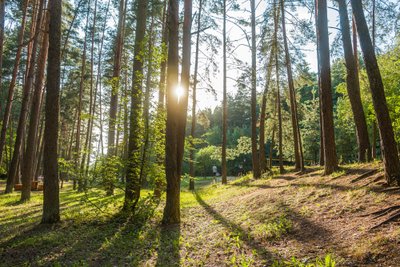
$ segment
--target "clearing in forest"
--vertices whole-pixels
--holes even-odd
[[[85,193],[76,193],[68,184],[61,192],[62,222],[53,226],[39,225],[42,206],[42,192],[34,192],[32,201],[26,204],[18,204],[18,194],[0,195],[0,266],[42,265],[109,266],[303,266],[309,265],[326,266],[335,261],[336,266],[396,266],[400,260],[400,228],[396,218],[379,226],[383,222],[397,214],[400,197],[400,189],[384,187],[381,166],[377,163],[360,165],[349,165],[330,176],[321,176],[322,170],[316,167],[302,174],[291,173],[254,180],[247,176],[231,181],[226,187],[204,178],[194,193],[186,190],[187,181],[182,181],[182,221],[180,225],[165,227],[160,226],[163,203],[154,203],[149,196],[151,191],[144,191],[140,207],[135,215],[130,217],[119,213],[123,199],[123,191],[107,198],[104,192],[94,188]],[[2,182],[0,191],[5,187]]]

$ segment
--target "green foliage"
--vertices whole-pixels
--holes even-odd
[[[315,259],[315,261],[311,263],[307,263],[299,260],[294,257],[292,257],[290,261],[276,261],[270,266],[273,267],[334,267],[336,266],[336,262],[332,256],[331,254],[327,254],[323,259],[319,258]]]
[[[102,186],[106,191],[110,190],[110,185],[113,189],[118,182],[118,177],[120,177],[123,170],[123,163],[119,157],[115,156],[111,156],[107,157],[103,157],[97,160],[96,168],[92,170],[93,178],[93,182],[96,182]]]
[[[293,228],[293,224],[291,220],[287,218],[283,215],[281,215],[281,216],[263,224],[257,225],[255,231],[254,229],[255,235],[256,235],[263,239],[268,240],[275,240],[279,239],[284,235],[290,232]]]

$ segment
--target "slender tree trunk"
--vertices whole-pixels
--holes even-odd
[[[345,0],[338,0],[340,13],[340,25],[341,23],[342,36],[347,72],[346,80],[347,84],[347,90],[351,106],[356,127],[357,140],[358,146],[358,161],[363,162],[369,160],[371,154],[370,151],[370,146],[367,125],[365,116],[361,100],[359,80],[357,68],[351,42],[351,41],[347,8],[347,4]]]
[[[60,53],[62,0],[49,0],[50,19],[49,34],[49,42],[48,59],[47,76],[46,95],[45,116],[46,120],[45,124],[44,143],[44,197],[42,223],[55,223],[60,220],[59,199],[58,172],[58,157],[57,153],[58,141],[59,107],[60,75]]]
[[[262,101],[260,117],[260,129],[259,138],[260,160],[260,167],[261,173],[265,173],[268,169],[266,160],[265,143],[265,119],[266,113],[267,95],[269,88],[271,76],[272,69],[273,55],[274,51],[272,46],[267,67],[266,79],[265,86],[262,98]]]
[[[8,174],[6,190],[5,192],[8,193],[12,192],[15,180],[18,173],[18,166],[22,166],[22,163],[19,162],[20,157],[24,149],[23,142],[24,144],[26,123],[30,101],[35,71],[36,57],[36,53],[39,42],[38,39],[42,17],[43,8],[44,0],[40,0],[38,8],[38,15],[33,15],[32,19],[37,18],[37,21],[31,21],[38,26],[32,26],[32,31],[31,35],[34,37],[32,41],[32,48],[30,54],[32,55],[27,57],[31,60],[27,64],[27,73],[24,86],[23,87],[23,95],[21,105],[21,109],[17,129],[13,155],[11,162],[10,168]],[[23,185],[23,189],[25,192],[29,190],[30,192],[30,181],[27,180],[31,177],[27,177]]]
[[[6,135],[8,124],[10,119],[13,100],[15,86],[17,78],[20,62],[22,51],[24,39],[26,19],[27,16],[28,0],[24,0],[23,7],[23,15],[21,25],[18,36],[18,46],[15,59],[14,64],[11,81],[9,86],[8,93],[7,101],[4,113],[0,138],[0,165],[2,161],[3,150],[6,140]]]
[[[79,94],[77,110],[78,111],[76,131],[75,142],[75,167],[76,175],[79,179],[74,178],[73,188],[76,189],[76,179],[78,183],[78,191],[83,191],[83,179],[80,166],[81,160],[81,153],[82,151],[80,143],[81,143],[81,130],[83,102],[84,86],[85,79],[86,73],[86,63],[87,41],[87,35],[89,23],[90,5],[91,1],[89,1],[87,7],[85,30],[82,58],[81,73],[79,89]]]
[[[0,95],[2,98],[3,100],[2,81],[2,71],[3,55],[4,37],[4,33],[5,13],[5,0],[0,0],[0,92],[1,90]],[[2,109],[2,104],[0,104],[0,112]],[[0,160],[0,165],[1,163],[1,158]],[[1,147],[0,150],[2,150]]]
[[[131,103],[130,126],[128,157],[126,180],[125,198],[124,205],[124,210],[133,212],[140,197],[141,182],[140,179],[140,150],[142,142],[142,129],[141,125],[142,97],[143,63],[142,54],[144,49],[144,45],[143,41],[145,37],[147,10],[147,0],[142,0],[137,2],[136,15],[137,20],[136,27],[133,70],[132,82]]]
[[[269,166],[270,170],[272,170],[273,162],[273,150],[275,143],[274,145],[275,137],[275,125],[273,128],[271,141],[269,155]]]
[[[154,43],[153,39],[154,15],[152,15],[151,20],[150,27],[148,35],[148,62],[146,78],[146,88],[144,98],[143,112],[144,124],[144,139],[142,157],[141,161],[140,174],[140,180],[141,182],[145,181],[147,174],[146,167],[148,163],[148,153],[150,138],[150,111],[149,113],[150,105],[151,81],[152,76],[153,74],[153,70],[152,66],[153,62],[153,47]]]
[[[184,0],[184,11],[182,51],[181,85],[183,90],[183,94],[178,100],[178,111],[179,109],[178,119],[177,149],[178,175],[180,176],[182,172],[182,166],[184,151],[184,147],[187,117],[188,101],[190,81],[191,50],[191,40],[192,18],[192,0]]]
[[[91,46],[90,53],[91,57],[90,64],[90,81],[89,104],[89,118],[87,123],[85,143],[84,146],[82,159],[80,168],[80,172],[84,179],[83,184],[83,190],[86,190],[87,186],[87,177],[85,169],[86,169],[86,159],[89,166],[90,160],[90,153],[89,147],[91,147],[91,139],[92,131],[93,119],[92,115],[94,107],[93,103],[94,101],[94,87],[93,89],[94,83],[94,48],[96,23],[97,9],[97,0],[95,0],[94,7],[93,21],[92,25],[91,36]]]
[[[351,3],[355,19],[361,47],[369,81],[371,93],[378,124],[381,141],[381,147],[383,158],[386,179],[389,184],[396,182],[400,185],[400,165],[396,142],[394,138],[394,134],[385,95],[384,88],[374,49],[370,36],[364,15],[361,2],[359,1],[351,0]]]
[[[256,62],[257,58],[256,57],[257,50],[256,41],[256,29],[255,31],[256,23],[255,19],[256,15],[255,0],[251,0],[251,21],[252,35],[251,39],[252,53],[252,61],[251,84],[252,88],[251,93],[251,112],[252,116],[251,123],[251,130],[252,152],[252,160],[253,176],[256,180],[261,177],[261,174],[259,162],[259,153],[257,147],[257,116],[256,112],[257,102],[257,78],[256,73],[257,69]]]
[[[328,175],[334,172],[338,168],[337,162],[334,131],[333,112],[332,92],[331,85],[330,62],[329,39],[328,31],[327,12],[327,5],[326,0],[317,0],[317,35],[319,47],[320,71],[321,82],[320,83],[322,121],[323,131],[322,129],[324,145],[325,170],[325,175]]]
[[[167,224],[180,223],[180,181],[179,164],[177,148],[178,142],[176,134],[179,124],[178,115],[183,110],[178,110],[179,105],[178,105],[175,93],[175,89],[178,83],[178,70],[179,58],[178,49],[179,27],[179,0],[169,0],[168,13],[168,28],[169,32],[168,37],[168,56],[167,65],[168,69],[167,78],[167,88],[166,86],[167,100],[166,143],[166,172],[167,186],[166,203],[163,215],[163,223]]]
[[[196,127],[196,103],[197,99],[196,98],[197,82],[198,72],[199,56],[200,34],[201,20],[203,0],[199,0],[199,7],[197,21],[196,45],[195,58],[194,77],[192,93],[192,118],[191,137],[191,141],[190,160],[189,164],[190,174],[189,190],[194,190],[195,188],[194,180],[195,174],[194,160],[195,156],[195,145],[194,143]],[[225,176],[226,178],[226,171]]]
[[[115,138],[116,124],[118,105],[118,94],[120,83],[121,62],[124,38],[123,30],[124,18],[125,18],[124,13],[125,0],[120,0],[119,5],[119,17],[117,35],[115,42],[115,46],[116,48],[114,58],[114,62],[112,86],[110,108],[109,120],[108,143],[108,155],[113,157],[115,148]]]
[[[227,162],[226,158],[227,140],[227,118],[228,114],[227,105],[227,53],[226,49],[227,43],[227,32],[226,27],[227,13],[226,0],[223,0],[223,42],[222,46],[223,50],[223,104],[222,110],[223,114],[222,123],[223,123],[222,128],[222,148],[221,167],[222,183],[227,185]]]
[[[378,137],[378,131],[376,121],[374,121],[372,127],[372,138],[373,144],[371,153],[371,157],[374,159],[378,158],[377,157],[376,150],[376,141]],[[372,0],[372,6],[373,4],[372,11],[372,41],[374,49],[375,52],[375,41],[376,25],[375,21],[376,5],[376,1],[374,0]],[[353,22],[354,24],[354,29],[356,29],[355,24],[355,22]],[[357,31],[355,30],[354,32],[356,33]],[[356,40],[358,39],[356,38],[355,38]]]
[[[276,90],[277,94],[276,98],[277,104],[276,102],[277,107],[278,119],[278,142],[279,160],[279,164],[280,174],[284,173],[283,161],[282,148],[283,146],[282,141],[283,143],[282,136],[282,123],[281,106],[280,91],[280,87],[279,82],[280,84],[279,69],[279,61],[278,54],[279,56],[278,38],[277,36],[278,32],[279,10],[279,6],[278,8],[277,3],[275,0],[274,5],[274,14],[275,12],[274,19],[274,25],[275,29],[274,34],[274,46],[275,58]]]
[[[103,25],[102,28],[102,32],[99,49],[98,55],[97,72],[96,78],[95,93],[94,92],[95,97],[94,102],[93,101],[94,106],[92,110],[92,115],[93,119],[96,113],[96,100],[99,92],[99,114],[100,134],[99,143],[101,155],[104,155],[103,137],[103,133],[102,110],[102,99],[101,84],[100,79],[101,81],[101,67],[103,48],[105,36],[105,32],[107,24],[107,20],[105,20]],[[111,0],[107,2],[106,12],[105,13],[105,17],[107,17],[109,12],[109,8]],[[93,124],[94,120],[92,120],[91,130],[91,132],[93,128]],[[91,142],[89,142],[89,146],[91,147]],[[89,152],[91,149],[90,147]]]
[[[291,116],[293,135],[294,144],[295,166],[296,170],[304,171],[304,161],[303,156],[301,152],[300,139],[301,137],[298,122],[297,106],[293,78],[291,63],[286,32],[285,12],[284,5],[284,0],[280,1],[282,17],[282,31],[284,44],[285,54],[285,63],[287,71],[287,75],[289,91],[290,106],[291,112]]]
[[[165,89],[167,58],[168,35],[167,20],[167,6],[168,0],[164,0],[163,16],[162,37],[162,46],[163,60],[161,61],[160,68],[159,93],[158,105],[157,110],[157,120],[159,123],[159,128],[157,134],[158,138],[156,141],[158,146],[164,148],[165,146],[165,96]],[[160,198],[163,189],[165,185],[165,179],[160,177],[156,177],[154,192],[154,198]],[[161,149],[157,149],[156,159],[160,170],[165,169],[165,156]]]
[[[320,137],[319,163],[320,167],[325,165],[324,150],[323,128],[322,115],[321,93],[321,83],[320,62],[320,50],[319,48],[318,37],[316,41],[317,53],[317,65],[318,71],[317,69],[318,77],[318,82],[319,102],[319,111],[320,109],[319,116]],[[314,1],[315,15],[315,24],[317,28],[317,16],[318,12],[317,7],[317,0]]]
[[[44,26],[46,27],[41,35],[42,36],[41,47],[38,57],[38,61],[37,72],[35,81],[35,85],[31,108],[31,113],[28,134],[27,141],[27,145],[24,158],[24,162],[22,162],[22,184],[21,201],[26,201],[30,199],[31,185],[31,181],[33,180],[35,172],[34,164],[36,151],[37,151],[38,141],[40,142],[37,137],[40,118],[40,114],[42,101],[45,72],[48,49],[48,15],[44,15]]]

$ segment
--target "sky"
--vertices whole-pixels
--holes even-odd
[[[218,73],[212,79],[212,85],[217,91],[215,95],[203,89],[198,90],[197,97],[198,97],[197,108],[199,110],[209,108],[213,109],[222,102],[222,86],[223,82],[222,71],[222,47],[220,47],[218,55]],[[317,70],[317,63],[316,46],[314,43],[310,43],[302,48],[306,61],[309,65],[311,71],[316,72]],[[243,41],[236,42],[235,46],[239,46],[235,51],[235,56],[251,65],[251,51],[244,39]],[[333,36],[337,34],[337,30],[334,28],[338,27],[338,16],[337,11],[328,8],[328,16],[330,36],[330,41],[333,41]],[[234,80],[230,78],[238,77],[240,72],[228,66],[228,73],[227,86],[228,94],[234,94],[237,90]],[[240,39],[244,35],[241,29],[233,24],[234,23],[227,22],[227,30],[229,39],[234,40]],[[293,15],[300,19],[314,19],[310,13],[306,8],[302,7],[297,9]],[[262,15],[266,7],[266,1],[262,0],[256,2],[256,16],[258,17]],[[229,12],[228,16],[241,17],[250,22],[250,12]],[[294,38],[290,33],[292,27],[290,24],[291,15],[286,15],[287,30],[289,40]],[[242,8],[250,9],[250,1],[244,1],[240,4]],[[256,27],[257,34],[260,34],[260,26]],[[220,27],[218,28],[222,29],[222,20],[218,21]],[[259,84],[257,89],[260,93],[262,84]],[[257,63],[257,68],[262,67],[258,61]],[[266,73],[260,73],[259,71],[258,76],[262,76]],[[251,35],[250,28],[247,34]],[[194,11],[197,7],[193,7]],[[228,63],[232,60],[228,59]],[[260,41],[258,38],[257,43]]]

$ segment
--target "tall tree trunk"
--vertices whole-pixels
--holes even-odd
[[[251,94],[251,132],[252,154],[252,160],[253,176],[256,180],[261,177],[261,174],[259,162],[259,153],[257,147],[257,116],[256,112],[257,102],[257,80],[256,71],[257,73],[256,65],[257,61],[256,55],[257,51],[256,40],[256,20],[255,22],[256,15],[255,0],[251,0],[251,28],[252,33],[251,42],[252,57],[251,80],[251,87],[252,85]]]
[[[9,86],[8,93],[7,101],[4,113],[0,138],[0,165],[2,161],[2,159],[4,146],[6,141],[6,135],[8,124],[10,119],[13,100],[15,86],[17,78],[20,62],[23,45],[24,39],[26,19],[27,17],[28,0],[24,0],[23,5],[23,15],[20,29],[18,35],[18,46],[15,58],[12,76]]]
[[[80,167],[81,159],[81,153],[82,151],[80,143],[81,143],[81,130],[83,102],[84,86],[85,79],[86,73],[86,63],[87,41],[87,35],[89,23],[90,5],[91,1],[89,1],[87,7],[85,30],[82,58],[81,73],[79,89],[79,94],[77,110],[78,111],[76,131],[75,142],[75,168],[76,174],[74,179],[73,188],[74,190],[76,187],[76,182],[78,182],[78,191],[83,191],[83,179]],[[77,175],[78,179],[75,179]]]
[[[86,132],[85,145],[84,143],[83,155],[81,160],[80,173],[84,177],[83,186],[83,190],[86,190],[87,186],[87,177],[85,169],[86,169],[86,159],[89,166],[90,160],[90,151],[89,147],[91,147],[91,139],[92,131],[93,119],[92,115],[94,107],[94,87],[93,89],[94,83],[94,48],[96,23],[97,9],[97,0],[95,0],[94,6],[93,19],[91,34],[90,63],[90,81],[89,104],[89,118],[87,123]]]
[[[115,136],[118,105],[118,95],[120,83],[121,62],[124,38],[123,27],[125,15],[124,17],[124,9],[125,5],[124,0],[120,0],[119,5],[119,17],[117,34],[115,42],[115,46],[116,48],[114,58],[113,76],[112,81],[112,86],[109,119],[108,142],[108,150],[107,154],[110,156],[114,156],[115,146]]]
[[[283,161],[282,148],[283,146],[282,141],[283,143],[282,136],[282,121],[281,106],[280,91],[280,87],[279,82],[280,84],[279,69],[279,61],[278,54],[279,56],[278,38],[277,33],[278,35],[278,30],[279,12],[279,8],[277,5],[277,1],[274,1],[274,29],[275,27],[274,36],[275,67],[276,81],[276,91],[277,95],[276,98],[277,104],[276,102],[277,107],[278,119],[278,144],[279,160],[279,164],[280,174],[284,173]]]
[[[371,93],[378,124],[381,141],[381,147],[383,158],[386,179],[389,184],[396,182],[400,185],[400,165],[396,142],[394,138],[393,129],[388,109],[382,80],[374,49],[370,36],[364,15],[361,2],[359,1],[351,0],[351,3],[362,50],[370,86]]]
[[[146,167],[148,163],[148,153],[150,138],[150,111],[149,113],[150,105],[151,83],[151,79],[153,74],[153,70],[152,66],[153,62],[153,52],[154,40],[153,42],[154,15],[152,15],[151,20],[150,27],[148,35],[148,62],[146,78],[146,88],[144,96],[143,108],[144,128],[144,139],[142,157],[141,161],[140,174],[140,181],[142,182],[146,180],[147,173]],[[151,12],[154,13],[153,6]]]
[[[11,162],[10,168],[8,173],[6,191],[4,192],[8,193],[12,192],[15,180],[18,173],[18,166],[23,164],[18,162],[24,149],[23,142],[24,144],[26,123],[30,101],[35,71],[36,57],[36,53],[39,42],[38,39],[42,17],[43,8],[44,0],[40,0],[38,7],[38,14],[31,17],[38,20],[32,21],[32,30],[31,36],[34,37],[32,41],[32,47],[30,52],[30,56],[26,56],[31,60],[27,64],[27,73],[24,86],[23,87],[23,95],[21,105],[21,109],[19,118],[14,146],[13,156]],[[25,187],[24,191],[30,190],[30,182],[23,180],[26,182],[23,186]],[[38,26],[33,25],[34,24]]]
[[[93,119],[96,113],[95,111],[96,109],[96,100],[99,92],[99,117],[100,133],[99,144],[101,155],[104,155],[103,136],[103,132],[102,111],[102,100],[101,95],[102,97],[101,88],[101,67],[103,48],[105,36],[105,32],[107,24],[107,20],[105,20],[102,27],[102,33],[100,41],[100,45],[98,54],[97,73],[96,77],[95,94],[94,92],[95,96],[94,103],[93,101],[94,106],[92,110],[92,115]],[[108,0],[105,15],[105,17],[107,17],[109,12],[109,8],[111,0]],[[91,127],[93,130],[93,124],[94,120],[92,120],[92,124]],[[89,146],[91,146],[91,142],[89,142]]]
[[[179,111],[178,116],[177,153],[178,171],[179,177],[182,172],[182,164],[184,152],[184,147],[186,127],[187,115],[188,101],[190,81],[191,50],[191,40],[192,18],[192,0],[184,0],[184,11],[182,51],[181,85],[183,90],[183,94],[178,100],[178,109]]]
[[[22,162],[22,184],[21,201],[26,201],[30,199],[31,186],[31,182],[35,173],[35,155],[40,141],[37,137],[40,118],[40,113],[42,104],[44,80],[48,49],[48,15],[45,15],[43,25],[47,28],[44,28],[42,34],[41,48],[38,57],[38,61],[37,72],[35,81],[35,85],[31,108],[31,113],[27,140],[27,144],[24,158],[24,162]]]
[[[5,13],[5,0],[0,0],[0,95],[2,98],[3,100],[2,81],[2,69],[3,57],[4,37],[4,33]],[[2,104],[0,104],[0,112],[2,109]],[[1,161],[0,159],[0,163],[1,165]],[[1,151],[1,147],[0,149]]]
[[[163,58],[160,65],[159,95],[157,111],[157,120],[159,123],[159,128],[157,133],[157,137],[158,137],[156,141],[158,146],[164,148],[165,146],[165,96],[165,88],[167,60],[168,40],[167,15],[167,8],[168,0],[164,0],[163,15],[162,35],[162,39],[161,43],[162,47]],[[158,176],[155,181],[154,196],[156,198],[160,198],[163,189],[165,185],[165,177]],[[160,152],[164,149],[157,149],[156,159],[160,170],[165,169],[165,157],[164,152]]]
[[[166,203],[163,215],[163,223],[166,224],[180,223],[180,182],[179,161],[177,148],[178,144],[176,130],[179,126],[179,113],[184,111],[178,109],[179,105],[175,93],[175,89],[178,84],[178,70],[179,58],[178,49],[179,27],[179,0],[169,0],[168,13],[168,28],[169,32],[168,37],[168,54],[167,67],[168,71],[167,76],[167,85],[166,89],[167,97],[166,96],[167,103],[166,107],[167,111],[166,132],[166,153],[166,172],[167,186]]]
[[[196,96],[197,84],[198,70],[199,56],[200,34],[201,20],[203,0],[199,0],[199,7],[197,21],[196,45],[195,58],[194,77],[192,93],[192,113],[191,142],[190,159],[189,163],[190,175],[189,190],[194,190],[194,186],[195,186],[194,182],[195,172],[194,162],[195,154],[195,145],[194,143],[196,127],[196,100],[197,102]],[[224,177],[222,174],[222,178]],[[226,171],[225,176],[226,178]]]
[[[50,19],[49,28],[49,39],[48,62],[47,72],[46,95],[45,116],[46,120],[45,124],[44,143],[44,194],[42,223],[55,223],[60,220],[59,199],[58,172],[58,157],[57,152],[58,142],[59,108],[60,74],[60,54],[61,28],[62,0],[49,0]]]
[[[357,140],[358,146],[358,159],[360,162],[364,162],[370,159],[370,145],[367,126],[366,120],[361,100],[359,80],[357,68],[351,42],[351,38],[349,26],[349,22],[347,8],[347,4],[345,0],[338,0],[339,6],[340,21],[342,33],[342,37],[347,71],[346,81],[347,83],[347,90],[351,106],[356,127]]]
[[[296,170],[304,171],[304,161],[300,146],[301,141],[300,140],[301,137],[298,122],[297,105],[295,93],[291,63],[286,32],[285,11],[284,4],[284,0],[281,0],[280,2],[282,17],[281,16],[282,22],[282,31],[284,44],[285,56],[285,63],[287,71],[287,75],[289,91],[289,95],[291,114],[292,127],[294,144],[295,166]]]
[[[268,62],[267,69],[265,86],[262,98],[262,100],[260,118],[260,127],[259,140],[260,158],[259,156],[260,162],[260,169],[261,173],[265,173],[268,169],[266,160],[265,143],[265,119],[266,113],[267,95],[269,88],[271,76],[272,69],[273,55],[274,51],[272,45],[270,52],[269,60]]]
[[[124,210],[133,212],[140,197],[141,182],[140,179],[140,167],[141,155],[140,151],[142,140],[141,114],[142,108],[142,96],[143,64],[143,60],[142,56],[144,48],[144,43],[143,43],[145,36],[147,12],[147,0],[142,0],[137,2],[136,13],[137,22],[136,27],[133,70],[132,82],[131,101],[130,126],[128,158],[126,180],[125,198],[124,205]]]
[[[226,0],[223,0],[223,42],[222,46],[223,50],[223,102],[222,113],[223,111],[222,118],[222,151],[221,164],[222,184],[227,184],[227,162],[226,158],[227,140],[227,118],[228,114],[227,105],[227,50],[226,45],[227,47],[227,32],[226,27],[227,13]]]
[[[326,0],[317,0],[317,35],[319,48],[320,72],[321,81],[320,86],[321,107],[323,127],[322,131],[324,144],[324,157],[325,161],[324,170],[326,176],[334,172],[338,168],[337,161],[334,132],[333,111],[332,90],[331,85],[330,62],[329,40],[327,14],[327,5]]]

